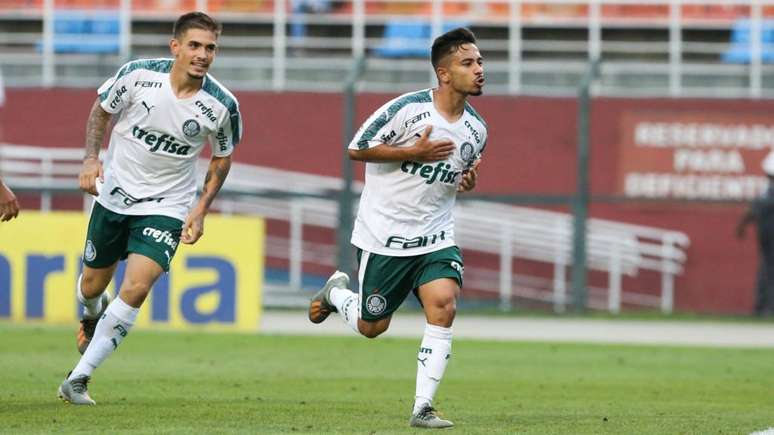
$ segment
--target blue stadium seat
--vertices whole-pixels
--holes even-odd
[[[120,21],[117,11],[90,11],[69,10],[65,11],[56,11],[54,19],[54,52],[59,53],[77,53],[110,54],[118,53],[120,49]],[[37,46],[42,51],[42,41]]]
[[[749,19],[741,19],[736,21],[731,32],[731,47],[721,56],[724,63],[743,64],[750,63],[751,59],[750,45],[751,39],[751,28]],[[774,20],[762,20],[761,25],[761,59],[763,63],[774,63]]]
[[[431,25],[427,21],[421,20],[411,20],[402,19],[386,21],[383,38],[384,40],[382,44],[374,49],[374,54],[383,57],[397,58],[402,57],[417,57],[428,58],[430,54],[431,36]],[[445,22],[443,25],[443,32],[459,27],[466,26],[468,23],[456,22]]]

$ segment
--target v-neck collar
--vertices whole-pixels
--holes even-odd
[[[167,78],[169,85],[169,92],[174,101],[179,102],[186,102],[190,101],[199,96],[205,86],[206,80],[207,82],[209,76],[205,75],[202,81],[202,86],[193,94],[189,97],[183,98],[179,98],[175,93],[172,86],[171,80],[172,74],[171,76],[171,69]]]
[[[463,110],[458,119],[452,122],[446,119],[445,117],[435,104],[434,93],[434,88],[430,88],[428,91],[430,95],[430,99],[434,110],[435,110],[439,117],[441,119],[449,126],[453,126],[462,121],[464,117],[465,113],[465,107],[463,104]]]

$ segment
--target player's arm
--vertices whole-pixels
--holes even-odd
[[[202,193],[197,204],[189,214],[184,225],[181,237],[182,242],[188,244],[194,244],[203,234],[204,219],[215,197],[221,188],[230,170],[231,164],[231,155],[221,157],[212,156],[205,179]]]
[[[107,130],[109,126],[112,115],[104,110],[100,104],[100,99],[98,97],[92,106],[87,123],[86,130],[86,138],[85,153],[82,168],[79,177],[79,183],[80,189],[95,196],[99,194],[96,189],[96,178],[104,182],[104,177],[102,164],[99,159],[99,153]]]
[[[739,239],[743,239],[745,235],[746,229],[747,226],[754,221],[755,217],[754,211],[751,206],[740,219],[737,225],[736,230],[736,234]]]
[[[8,221],[16,217],[19,212],[19,205],[16,197],[9,187],[0,178],[0,221]]]
[[[465,192],[473,190],[475,188],[477,181],[479,165],[480,165],[481,160],[479,157],[474,163],[470,169],[463,171],[463,175],[457,188],[457,192]]]
[[[349,149],[348,154],[350,159],[358,161],[373,162],[391,162],[411,160],[422,162],[432,162],[445,160],[451,155],[455,148],[453,142],[447,139],[435,140],[430,140],[429,135],[432,130],[432,126],[428,126],[420,137],[412,146],[406,147],[396,147],[386,144],[379,145],[365,149]]]

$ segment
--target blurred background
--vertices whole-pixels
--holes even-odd
[[[263,307],[302,307],[336,267],[354,270],[348,241],[352,215],[363,180],[363,167],[346,162],[343,151],[355,128],[381,104],[402,93],[436,84],[428,58],[432,38],[456,26],[468,26],[476,33],[485,62],[486,94],[470,101],[489,124],[489,139],[477,191],[459,197],[455,214],[458,242],[465,256],[465,283],[460,310],[575,312],[649,312],[753,315],[755,308],[758,255],[754,228],[740,241],[735,227],[752,200],[766,193],[768,183],[760,163],[774,144],[774,64],[774,1],[503,1],[103,0],[0,0],[0,68],[5,89],[0,110],[0,173],[19,197],[24,210],[18,219],[0,227],[0,317],[30,317],[21,300],[52,291],[45,274],[63,273],[74,282],[78,266],[31,266],[39,253],[16,230],[32,212],[87,211],[91,201],[76,190],[86,121],[97,87],[128,59],[167,56],[172,23],[182,12],[204,10],[224,23],[219,54],[210,73],[239,97],[245,128],[244,138],[234,154],[236,163],[213,208],[225,217],[236,215],[266,222],[261,247],[230,241],[234,255],[261,253],[253,264],[233,263],[237,273],[257,275],[256,288],[233,288],[233,292],[258,292]],[[167,286],[177,286],[173,276],[186,274],[192,265],[181,260],[174,264]],[[77,256],[80,245],[59,254],[54,245],[45,258]],[[56,246],[57,221],[52,218],[43,233]],[[204,276],[199,280],[215,290],[229,280]]]

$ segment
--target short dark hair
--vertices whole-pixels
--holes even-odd
[[[222,25],[210,16],[202,12],[189,12],[179,17],[173,26],[173,34],[175,39],[180,39],[187,30],[194,28],[214,32],[218,37],[221,33],[222,29]]]
[[[438,67],[439,64],[444,57],[457,51],[463,44],[476,44],[476,38],[472,31],[464,27],[459,27],[443,34],[436,38],[433,43],[431,53],[431,62],[434,69]]]

